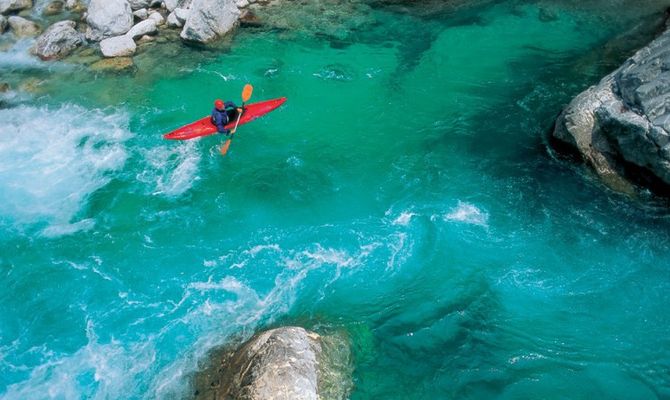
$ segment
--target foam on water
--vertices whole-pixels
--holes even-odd
[[[74,105],[64,105],[60,107],[35,107],[23,105],[15,108],[0,110],[0,166],[0,218],[23,226],[38,223],[46,223],[45,235],[67,234],[82,229],[90,228],[93,222],[86,219],[78,221],[74,219],[89,195],[106,184],[114,171],[118,171],[124,165],[127,155],[124,143],[130,136],[127,117],[124,113],[98,110],[90,110]]]
[[[190,189],[195,181],[199,179],[198,174],[198,167],[201,160],[201,152],[196,146],[196,141],[187,141],[175,146],[171,145],[152,148],[145,151],[144,158],[150,166],[137,175],[138,180],[147,183],[151,189],[153,194],[174,197],[181,195]]]
[[[479,209],[475,205],[465,202],[459,201],[457,206],[451,210],[451,211],[444,215],[444,221],[453,221],[482,226],[483,227],[488,227],[488,213]]]

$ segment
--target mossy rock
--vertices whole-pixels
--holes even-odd
[[[95,71],[104,72],[133,72],[137,69],[133,61],[132,57],[116,57],[114,58],[108,58],[100,60],[90,65],[91,70]]]

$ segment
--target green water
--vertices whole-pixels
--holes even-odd
[[[9,94],[0,113],[0,296],[0,398],[174,398],[191,394],[190,379],[210,349],[267,327],[294,323],[321,332],[344,331],[353,343],[353,399],[505,399],[670,398],[670,300],[670,219],[662,201],[641,202],[610,192],[584,168],[555,159],[546,144],[546,133],[563,104],[618,65],[636,47],[650,39],[662,6],[598,3],[502,1],[410,7],[355,3],[325,3],[327,11],[314,17],[315,2],[266,11],[273,28],[242,30],[230,41],[210,50],[168,45],[151,47],[135,57],[137,72],[123,75],[91,73],[81,66],[61,63],[45,65],[11,52],[0,60],[11,83],[33,78],[36,94]],[[241,87],[249,81],[255,87],[252,101],[287,96],[284,107],[240,129],[226,158],[219,156],[220,137],[184,142],[164,142],[161,134],[209,113],[214,97],[238,100]]]

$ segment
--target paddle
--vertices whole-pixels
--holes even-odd
[[[229,148],[232,141],[233,136],[235,133],[239,123],[241,116],[244,111],[244,105],[250,98],[252,94],[253,90],[253,86],[249,84],[246,84],[243,89],[242,94],[242,111],[238,113],[237,121],[234,128],[231,132],[230,136],[227,140],[221,147],[220,151],[221,151],[222,156],[225,156]]]

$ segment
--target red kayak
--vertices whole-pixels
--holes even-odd
[[[168,133],[164,135],[164,139],[177,140],[185,140],[217,133],[217,129],[215,125],[211,123],[211,117],[207,116],[199,120]],[[268,113],[274,110],[280,106],[286,101],[285,97],[274,99],[246,105],[243,113],[239,121],[240,126]],[[225,126],[226,129],[233,129],[235,125],[236,119]]]

